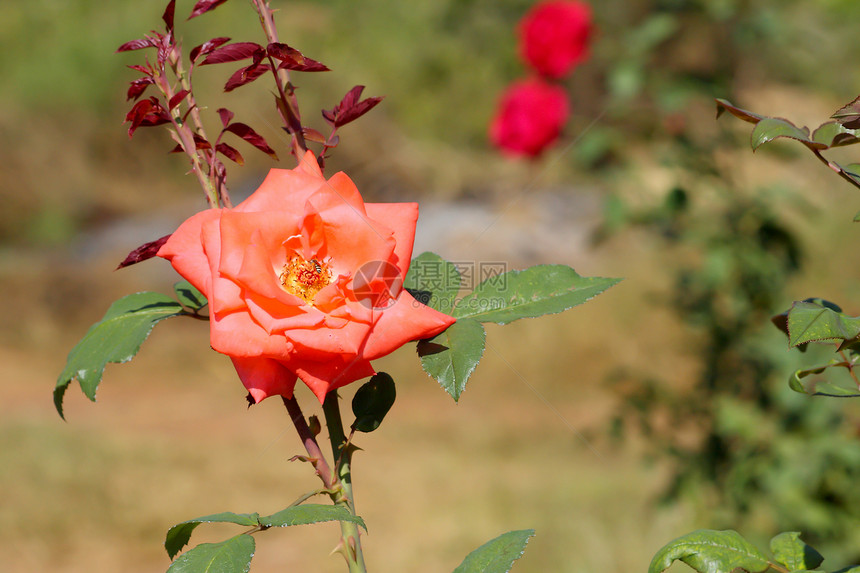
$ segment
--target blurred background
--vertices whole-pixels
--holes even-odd
[[[857,193],[797,146],[783,141],[749,152],[749,126],[729,117],[715,121],[713,97],[814,127],[859,93],[860,4],[849,0],[607,0],[593,3],[597,32],[590,57],[567,82],[574,112],[563,141],[535,163],[504,160],[486,144],[487,126],[500,90],[526,73],[516,54],[514,28],[532,1],[490,0],[273,2],[282,40],[334,70],[329,74],[295,74],[305,124],[322,129],[318,110],[331,107],[356,83],[387,99],[367,116],[345,128],[326,171],[346,170],[369,201],[420,201],[417,247],[459,262],[502,262],[514,269],[545,262],[566,263],[585,276],[625,277],[624,282],[587,304],[560,315],[488,328],[487,351],[458,405],[423,373],[410,347],[376,364],[398,380],[398,401],[379,432],[360,436],[354,465],[357,509],[370,526],[364,547],[371,569],[383,572],[452,570],[470,550],[504,531],[534,527],[538,532],[515,571],[641,572],[662,544],[695,528],[734,528],[760,543],[781,529],[802,531],[835,568],[859,557],[860,500],[855,485],[860,469],[856,401],[807,399],[791,392],[785,383],[792,369],[829,357],[827,352],[792,353],[767,318],[807,295],[825,297],[856,315],[858,254],[852,216],[860,207]],[[129,251],[170,231],[206,203],[183,158],[166,154],[172,145],[163,128],[141,129],[131,141],[124,125],[125,89],[144,53],[114,54],[117,46],[161,26],[162,1],[12,0],[0,4],[0,312],[0,569],[7,571],[156,571],[168,568],[163,536],[173,523],[220,511],[273,513],[318,484],[308,466],[287,460],[302,450],[278,401],[249,408],[228,359],[209,350],[205,324],[179,320],[159,326],[131,365],[109,365],[95,405],[71,386],[62,423],[50,394],[68,352],[115,299],[140,289],[168,292],[177,277],[164,260],[112,271]],[[338,526],[326,524],[259,534],[253,570],[341,571],[341,558],[331,555]],[[280,167],[293,168],[264,80],[228,94],[219,93],[233,67],[213,66],[198,69],[194,84],[209,111],[225,106],[264,135],[282,157]],[[187,23],[193,1],[177,1],[177,27],[187,49],[215,36],[263,42],[255,15],[247,2],[232,2]],[[234,198],[250,194],[272,164],[239,142],[248,165],[227,168]],[[191,541],[221,540],[232,529],[204,525]]]

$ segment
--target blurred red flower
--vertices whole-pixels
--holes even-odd
[[[432,337],[456,321],[416,301],[402,286],[410,263],[418,211],[417,203],[365,203],[352,181],[341,172],[325,180],[312,152],[308,152],[294,170],[273,169],[253,195],[234,208],[201,211],[184,222],[157,253],[170,261],[176,270],[208,298],[210,309],[210,338],[212,348],[229,356],[255,403],[275,394],[291,397],[298,376],[322,402],[329,391],[375,373],[369,361],[390,353],[409,341]]]
[[[574,0],[550,0],[536,5],[524,16],[519,25],[519,51],[524,61],[542,75],[552,78],[559,78],[570,72],[574,67],[586,59],[593,26],[590,5]]]
[[[502,95],[495,115],[490,124],[489,136],[493,144],[507,154],[517,156],[536,157],[556,141],[569,116],[569,106],[566,91],[562,88],[537,78],[532,78],[512,83]]]

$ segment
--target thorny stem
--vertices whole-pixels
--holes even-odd
[[[289,71],[284,69],[278,70],[274,61],[269,57],[278,92],[288,130],[292,135],[293,154],[300,160],[307,147],[304,137],[297,103],[290,92],[288,96],[284,87],[290,85]],[[251,0],[259,16],[262,27],[269,43],[280,43],[272,12],[267,0]]]
[[[182,60],[179,54],[179,45],[175,50],[171,52],[170,64],[179,82],[182,89],[187,90],[188,94],[185,99],[189,107],[189,114],[194,125],[194,129],[199,136],[208,141],[202,122],[198,106],[194,97],[190,78],[183,67]],[[204,153],[208,167],[208,178],[215,190],[218,205],[230,208],[232,205],[223,175],[218,173],[217,166],[219,162],[214,148]],[[199,153],[194,144],[192,148],[195,154]]]
[[[809,147],[813,154],[828,167],[835,172],[841,177],[855,187],[860,188],[860,184],[847,174],[842,168],[828,160],[821,154],[819,150]]]
[[[338,403],[339,397],[337,391],[333,390],[327,394],[323,404],[323,410],[329,434],[333,456],[336,460],[336,472],[345,497],[345,505],[354,516],[356,514],[353,495],[351,477],[351,466],[352,448],[345,436]],[[361,547],[359,525],[349,522],[340,522],[343,546],[342,551],[349,567],[350,573],[366,573],[366,568]]]
[[[171,123],[174,127],[174,131],[183,149],[191,162],[193,171],[204,191],[210,208],[216,208],[220,207],[219,195],[212,179],[207,175],[210,170],[208,164],[204,167],[201,156],[197,151],[192,130],[183,122],[180,111],[178,106],[168,111]],[[166,76],[167,68],[162,63],[154,71],[155,83],[163,95],[168,108],[171,100],[175,94],[171,85]],[[177,62],[181,59],[179,44],[170,47],[168,58],[171,69],[175,75],[179,78],[179,70]]]
[[[315,437],[308,426],[300,407],[295,397],[288,398],[282,397],[285,406],[309,456],[309,460],[312,464],[327,490],[333,490],[335,477],[328,465],[320,449]]]
[[[338,461],[333,473],[321,451],[314,435],[311,431],[295,398],[282,398],[287,410],[312,463],[325,488],[335,505],[342,505],[355,515],[352,499],[351,476],[350,471],[351,449],[341,447],[346,444],[337,399],[337,393],[333,391],[328,394],[323,406],[324,414],[329,431],[333,454]],[[366,573],[360,542],[360,535],[357,524],[346,522],[340,522],[342,535],[340,551],[344,556],[349,568],[349,573]]]

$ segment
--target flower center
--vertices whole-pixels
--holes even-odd
[[[302,299],[311,305],[317,293],[332,282],[332,274],[328,263],[314,259],[306,260],[296,255],[284,265],[279,277],[280,284],[284,290]]]

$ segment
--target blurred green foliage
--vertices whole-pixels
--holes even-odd
[[[860,12],[855,2],[832,0],[812,4],[797,0],[608,0],[593,4],[598,30],[590,59],[568,81],[574,109],[569,138],[582,137],[573,148],[570,173],[622,164],[628,147],[666,138],[667,122],[684,131],[707,120],[692,104],[714,96],[731,97],[735,88],[752,83],[796,82],[814,91],[849,95],[858,78],[849,56],[860,43],[850,23]],[[81,227],[104,215],[139,208],[140,203],[107,202],[106,158],[90,150],[123,146],[124,86],[135,74],[125,69],[135,56],[114,54],[115,47],[160,25],[163,3],[117,0],[108,7],[92,0],[35,0],[31,2],[4,2],[0,7],[0,65],[6,80],[0,95],[0,146],[10,154],[2,197],[16,215],[0,215],[0,241],[20,243],[62,242]],[[514,27],[532,0],[447,0],[404,3],[392,0],[286,2],[278,15],[282,40],[329,65],[335,73],[296,77],[305,118],[314,126],[319,108],[332,106],[353,84],[367,85],[367,95],[386,95],[385,103],[364,122],[383,142],[371,153],[362,146],[341,148],[337,153],[359,155],[351,161],[366,163],[379,151],[417,142],[411,163],[425,167],[439,162],[432,148],[453,149],[464,165],[485,161],[486,128],[499,93],[507,83],[526,73],[516,54]],[[213,36],[227,34],[239,41],[260,40],[256,18],[246,2],[229,2],[201,18],[184,22],[193,0],[178,1],[179,29],[187,49]],[[172,178],[183,165],[163,158],[162,138],[146,137],[121,151],[130,163],[123,171],[149,166],[148,177],[167,171]],[[213,109],[223,104],[251,114],[243,119],[259,127],[261,110],[271,105],[268,87],[252,85],[235,94],[209,98],[201,104]],[[68,187],[60,189],[24,155],[73,160],[80,176],[63,178]],[[199,73],[198,81],[217,90],[229,73],[227,67],[215,66]],[[444,185],[468,187],[475,183],[448,178]],[[63,219],[60,228],[43,223]],[[596,117],[600,121],[582,134]]]

